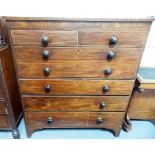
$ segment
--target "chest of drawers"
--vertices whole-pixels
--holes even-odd
[[[6,47],[0,47],[0,130],[11,130],[14,138],[19,138],[20,135],[19,134],[17,127],[22,114],[22,110],[21,101],[18,89],[15,72],[14,70],[13,63],[12,59],[11,52],[8,46],[4,46]]]
[[[152,21],[149,19],[136,20],[84,19],[62,19],[40,18],[28,18],[6,17],[5,19],[12,48],[16,70],[23,106],[28,137],[36,130],[47,128],[103,128],[113,130],[116,136],[119,135],[135,80],[135,78]]]

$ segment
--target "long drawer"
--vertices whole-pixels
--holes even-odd
[[[125,111],[127,107],[129,99],[129,96],[49,96],[51,97],[45,96],[38,96],[40,97],[34,96],[23,96],[23,103],[24,111]]]
[[[8,115],[4,114],[0,114],[0,129],[7,129],[11,128],[11,126]]]
[[[4,102],[6,101],[0,99],[0,114],[5,114],[6,113],[5,104]]]
[[[140,48],[117,48],[99,47],[92,47],[94,46],[88,47],[38,47],[32,46],[34,47],[28,46],[30,47],[24,46],[25,47],[19,46],[18,47],[14,47],[14,53],[15,59],[16,61],[29,62],[50,62],[73,61],[97,61],[101,61],[105,63],[112,63],[116,64],[121,63],[128,61],[130,62],[131,61],[130,65],[133,65],[134,63],[138,64],[137,63],[140,59],[142,53],[142,49]],[[113,56],[110,60],[111,52],[113,52],[112,55],[114,52],[114,59]]]
[[[32,130],[44,128],[111,128],[120,128],[124,117],[124,113],[122,112],[90,112],[92,113],[86,112],[25,112],[25,116],[26,124],[28,127],[28,128]]]
[[[117,63],[107,63],[99,61],[93,62],[71,61],[69,62],[64,62],[60,61],[62,62],[39,63],[38,63],[17,62],[17,66],[18,76],[20,78],[50,78],[79,77],[85,77],[100,78],[119,79],[130,79],[134,78],[136,73],[138,64],[140,62],[130,61],[131,65],[128,65],[128,63],[124,64],[123,62]]]
[[[76,79],[58,79],[44,80],[34,79],[36,80],[30,79],[25,79],[23,80],[19,80],[21,94],[40,94],[67,95],[130,95],[133,87],[134,81],[135,80],[100,80],[94,79],[96,80],[84,79],[80,79],[82,80]]]

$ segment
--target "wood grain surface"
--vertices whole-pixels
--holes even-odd
[[[16,61],[29,62],[41,62],[39,63],[46,62],[57,62],[57,61],[61,63],[61,61],[87,61],[91,62],[96,61],[100,61],[106,63],[117,63],[115,64],[122,63],[128,61],[129,61],[130,65],[132,65],[132,63],[136,63],[140,59],[143,52],[143,49],[141,48],[108,48],[107,46],[101,47],[98,46],[94,47],[93,46],[87,47],[38,47],[32,46],[34,47],[17,46],[19,47],[14,47],[13,54],[14,52],[15,59]],[[111,60],[107,60],[107,56],[110,51],[114,52],[115,56],[116,57]],[[46,52],[46,49],[49,53],[49,57],[48,60],[44,60],[42,55],[45,50]],[[131,60],[131,64],[130,62]]]
[[[48,94],[59,95],[130,95],[134,82],[134,80],[91,80],[87,79],[83,80],[61,79],[43,80],[39,80],[35,79],[36,80],[27,79],[25,80],[19,80],[21,94],[45,94],[50,95]],[[51,87],[51,92],[47,93],[45,92],[44,88],[46,85],[50,85]],[[104,92],[103,89],[104,84],[109,86],[109,90],[108,92]]]
[[[57,31],[39,30],[13,30],[11,31],[12,37],[13,45],[42,45],[42,38],[44,35],[48,36],[49,40],[48,46],[49,45],[77,45],[78,40],[77,39],[78,35],[76,31]]]
[[[155,119],[155,90],[149,89],[144,89],[144,92],[140,93],[136,91],[133,94],[131,98],[130,104],[129,105],[128,112],[129,118],[134,119],[144,119],[148,120],[151,119]]]
[[[148,33],[147,31],[134,31],[136,32],[130,31],[111,31],[107,32],[97,31],[81,31],[79,34],[79,39],[80,45],[108,45],[109,43],[109,39],[113,36],[117,37],[118,41],[118,43],[113,47],[143,47],[144,43],[145,44]]]
[[[46,128],[106,128],[114,130],[118,130],[120,131],[122,123],[123,117],[124,117],[124,113],[120,112],[90,112],[92,113],[86,112],[26,112],[25,114],[26,124],[27,128],[28,126],[28,134],[30,134],[35,130]],[[53,123],[49,125],[48,123],[47,125],[47,119],[50,117],[52,117],[53,121]],[[103,123],[99,124],[97,124],[97,120],[98,118],[102,118],[103,119]]]
[[[23,99],[23,103],[24,111],[76,111],[74,112],[79,111],[125,111],[127,107],[129,99],[129,96],[86,96],[49,96],[51,97],[45,96],[38,96],[40,97],[34,96],[23,96],[22,101]],[[105,107],[101,107],[100,105],[101,101],[105,103]]]

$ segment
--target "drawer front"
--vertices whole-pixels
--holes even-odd
[[[26,112],[25,115],[26,125],[27,123],[28,128],[32,130],[44,128],[109,128],[120,127],[122,123],[124,115],[124,113],[122,112],[90,112],[92,113],[86,112]],[[99,123],[98,119],[102,120],[103,121]]]
[[[19,47],[14,47],[14,53],[15,59],[16,61],[27,62],[52,62],[71,61],[100,61],[106,63],[112,63],[116,64],[121,63],[128,61],[132,61],[133,62],[129,64],[131,65],[140,59],[143,50],[140,48],[116,48],[96,47],[58,47],[60,48],[52,47],[45,48],[43,47],[23,47],[17,46]],[[110,59],[107,58],[110,51],[111,51],[115,54],[114,58]],[[48,57],[43,57],[46,56]],[[47,52],[48,50],[48,54]]]
[[[143,47],[145,44],[147,38],[148,32],[146,31],[113,31],[106,32],[100,31],[81,31],[79,35],[79,41],[81,45],[109,45],[111,37],[113,37],[113,36],[117,38],[117,43],[114,45],[112,46],[130,47]]]
[[[79,34],[75,31],[58,31],[40,30],[13,30],[11,31],[12,41],[13,45],[35,45],[42,46],[42,38],[46,35],[48,38],[48,44],[49,46],[56,45],[77,45],[78,40],[77,35]]]
[[[43,80],[30,80],[26,79],[28,80],[19,80],[20,88],[21,93],[24,94],[50,94],[57,95],[55,94],[62,95],[107,95],[130,95],[132,88],[133,88],[134,80],[85,80],[87,79],[79,80],[73,80],[67,79],[59,80],[61,79]]]
[[[4,100],[0,100],[0,114],[5,114],[6,112]]]
[[[23,99],[23,106],[25,111],[40,111],[44,110],[49,111],[125,111],[129,100],[129,96],[105,96],[88,96],[90,97],[84,96],[55,96],[51,97],[43,96],[36,97],[30,96],[25,96],[21,99]]]
[[[1,87],[0,88],[0,98],[3,98],[3,93]]]
[[[77,62],[63,62],[39,63],[31,63],[17,62],[18,77],[21,78],[57,78],[78,77],[82,78],[87,77],[97,78],[120,79],[131,79],[135,77],[138,65],[138,63],[133,63],[130,65],[122,63],[114,64],[113,62],[112,64],[108,63],[107,64],[103,62],[81,62],[75,61]],[[109,72],[110,70],[110,74]]]
[[[4,129],[11,128],[11,126],[8,115],[2,114],[0,114],[0,129]]]
[[[129,105],[128,113],[130,118],[133,119],[155,119],[155,90],[153,89],[145,89],[143,93],[140,93],[136,91],[134,92]]]

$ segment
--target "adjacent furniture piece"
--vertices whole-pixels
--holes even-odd
[[[18,138],[20,137],[19,134],[17,127],[22,114],[22,110],[21,101],[17,84],[16,76],[15,74],[13,62],[11,52],[9,47],[7,46],[5,46],[1,47],[0,45],[0,130],[11,130],[14,138]]]
[[[145,45],[152,21],[151,19],[67,19],[45,18],[39,18],[5,17],[5,19],[11,44],[20,92],[22,100],[27,131],[27,135],[31,136],[32,132],[39,129],[48,128],[106,128],[114,131],[115,136],[119,136],[122,125],[128,104],[134,85],[138,68]]]
[[[146,120],[155,121],[155,68],[140,68],[139,72],[138,73],[136,82],[134,91],[133,92],[129,106],[127,114],[128,120],[126,123],[130,125],[128,126],[127,126],[126,130],[130,130],[131,128],[131,123],[130,119]]]

